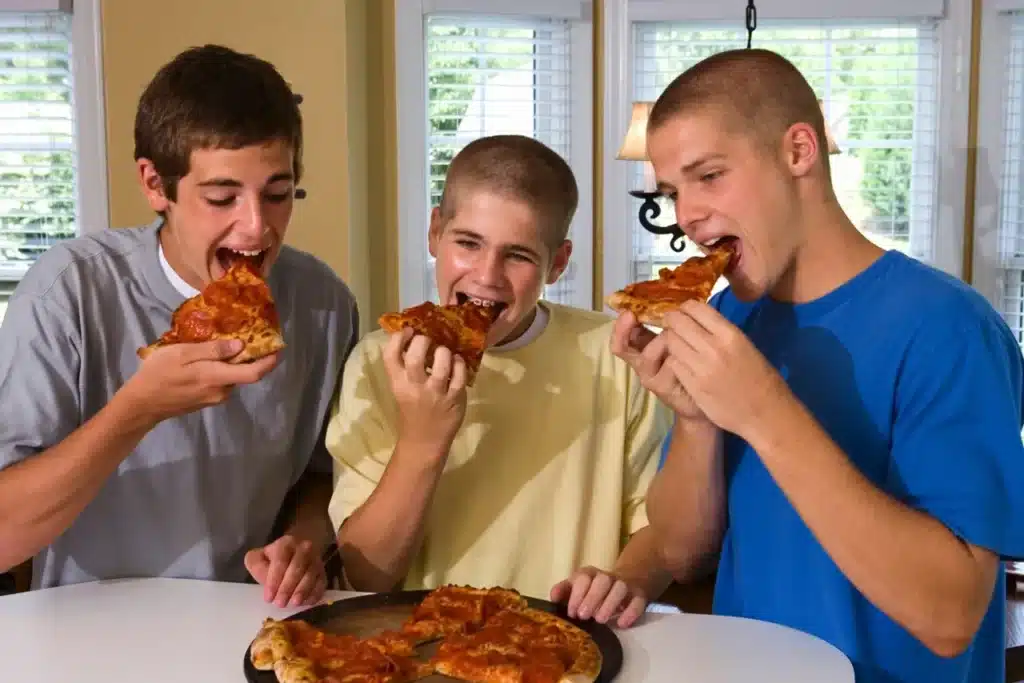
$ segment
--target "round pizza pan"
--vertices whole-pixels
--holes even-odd
[[[411,614],[412,610],[430,591],[420,590],[370,594],[321,604],[291,615],[288,619],[300,619],[330,632],[365,637],[387,629],[398,629],[403,621]],[[602,667],[595,683],[611,683],[620,672],[623,662],[623,651],[617,635],[609,626],[590,620],[570,619],[565,613],[564,607],[547,601],[527,597],[528,606],[555,614],[590,634],[602,653]],[[244,657],[244,672],[248,683],[277,683],[275,674],[271,671],[258,671],[251,663],[250,653],[247,647]],[[451,681],[448,677],[436,674],[419,680],[424,682]],[[425,645],[418,650],[426,656],[432,655],[435,645]],[[254,637],[260,625],[254,624]]]

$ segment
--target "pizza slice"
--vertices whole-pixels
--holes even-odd
[[[410,683],[431,674],[433,670],[429,663],[416,660],[412,639],[395,632],[385,632],[363,640],[355,636],[329,633],[298,619],[280,621],[267,618],[250,647],[250,661],[257,670],[274,672],[279,683]]]
[[[516,591],[500,588],[481,589],[465,586],[446,585],[433,590],[420,601],[402,627],[402,632],[414,636],[420,643],[452,634],[471,633],[480,629],[489,618],[505,610],[524,609],[527,605],[526,600]]]
[[[431,661],[436,672],[453,678],[484,683],[590,683],[600,674],[602,662],[600,651],[590,636],[580,629],[552,614],[529,608],[500,611],[490,618],[479,631],[471,634],[455,634],[446,638]]]
[[[393,333],[407,327],[427,337],[437,346],[445,346],[454,353],[462,357],[469,372],[469,385],[479,368],[486,347],[488,332],[504,308],[504,304],[473,299],[460,294],[458,304],[441,306],[428,302],[393,313],[386,313],[379,318],[378,322],[385,331]]]
[[[661,268],[658,279],[633,283],[614,293],[607,300],[608,306],[617,312],[632,312],[639,322],[657,327],[663,327],[664,314],[679,308],[685,301],[694,299],[707,301],[717,280],[731,267],[735,253],[734,239],[719,241],[705,256],[689,258],[674,269]]]
[[[242,350],[227,362],[235,364],[257,360],[285,348],[275,304],[269,286],[260,275],[256,259],[242,257],[234,259],[224,276],[208,284],[201,293],[183,302],[172,314],[170,329],[156,341],[138,350],[137,355],[144,360],[158,348],[175,344],[204,342],[219,339],[241,339],[244,344]]]

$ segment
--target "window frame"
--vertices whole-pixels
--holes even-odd
[[[999,15],[1012,11],[1024,11],[1024,0],[982,0],[980,18],[982,39],[978,52],[978,91],[977,118],[978,122],[974,204],[974,237],[972,265],[972,283],[1001,314],[1004,283],[1004,269],[1000,252],[1001,179],[1006,152],[1003,137],[1006,74],[1004,66],[1010,48],[1011,24]],[[981,121],[989,121],[989,125],[982,125]]]
[[[969,2],[945,2],[941,0],[862,0],[852,7],[843,0],[819,0],[815,4],[796,0],[760,0],[757,4],[760,19],[852,20],[940,17],[938,23],[939,51],[936,160],[935,228],[933,236],[933,265],[957,277],[962,277],[964,260],[964,229],[966,197],[968,122],[972,8]],[[633,21],[702,21],[734,18],[738,27],[744,26],[743,9],[709,0],[679,3],[668,0],[604,0],[603,47],[604,117],[602,173],[604,192],[601,210],[603,219],[603,298],[630,282],[633,254],[631,231],[620,229],[624,216],[635,222],[628,191],[631,187],[630,163],[614,159],[629,123],[633,90],[632,77],[634,66]]]
[[[72,109],[74,118],[76,230],[78,236],[110,228],[106,147],[105,104],[103,98],[101,0],[74,0],[73,7],[71,0],[15,0],[3,4],[2,9],[17,14],[28,14],[59,11],[71,14],[71,47]],[[20,283],[22,273],[3,277],[3,283]]]
[[[404,308],[433,298],[433,285],[426,282],[427,229],[430,210],[427,188],[427,165],[429,126],[427,115],[427,75],[423,21],[428,13],[466,13],[523,17],[563,18],[576,20],[570,30],[572,65],[572,103],[570,139],[571,158],[569,162],[579,188],[579,204],[572,224],[573,250],[570,267],[574,269],[574,296],[571,305],[589,309],[593,307],[593,150],[593,36],[591,3],[581,0],[517,0],[513,7],[497,7],[488,0],[395,0],[395,29],[398,191],[399,305]]]

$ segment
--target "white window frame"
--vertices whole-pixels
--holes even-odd
[[[101,0],[74,0],[72,11],[72,71],[77,159],[76,177],[79,235],[111,228],[107,156],[107,137],[105,113],[102,47]]]
[[[571,228],[573,232],[573,251],[570,267],[574,269],[574,293],[571,305],[589,309],[593,307],[593,211],[592,206],[593,108],[592,3],[579,0],[518,0],[500,5],[492,0],[395,0],[396,91],[399,213],[399,306],[411,306],[431,299],[434,293],[424,274],[427,263],[427,233],[430,210],[426,176],[428,131],[424,15],[436,12],[469,12],[477,14],[577,19],[571,29],[572,72],[571,157],[569,161],[579,187],[579,203]]]
[[[936,219],[933,248],[934,265],[959,278],[963,271],[966,167],[972,3],[966,0],[858,0],[855,4],[846,0],[757,0],[758,19],[866,19],[939,17],[939,80],[936,159],[937,184]],[[632,25],[635,21],[698,21],[734,19],[738,28],[744,28],[744,5],[713,0],[691,0],[682,3],[669,0],[604,0],[603,45],[604,117],[602,173],[603,181],[603,298],[631,280],[632,239],[630,229],[621,229],[623,218],[630,215],[631,164],[614,158],[630,121],[633,64]]]
[[[982,0],[979,69],[977,159],[975,171],[974,242],[972,265],[972,283],[990,302],[997,310],[1002,311],[1002,298],[1004,289],[1003,262],[1000,247],[1001,180],[1005,155],[1003,135],[1004,113],[1005,61],[1009,52],[1010,24],[999,15],[1014,10],[1024,11],[1024,0]]]
[[[101,0],[0,0],[0,10],[27,13],[53,11],[70,12],[72,17],[72,57],[71,64],[76,156],[75,173],[77,215],[76,220],[77,234],[83,234],[110,228],[106,146],[104,91],[102,65]]]

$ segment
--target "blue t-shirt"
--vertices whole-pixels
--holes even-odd
[[[993,550],[1004,558],[1024,557],[1024,445],[1022,441],[1022,356],[1016,340],[996,311],[975,291],[958,280],[892,250],[842,287],[813,302],[793,306],[764,298],[750,304],[738,301],[727,288],[711,303],[744,332],[786,380],[791,389],[864,475],[893,497],[936,518],[967,542]],[[957,658],[940,658],[869,602],[839,570],[802,521],[751,447],[730,433],[725,442],[728,507],[728,523],[714,596],[714,612],[780,623],[820,637],[842,650],[853,662],[858,683],[996,683],[1005,680],[1005,580],[1001,573],[989,610],[971,647]]]

